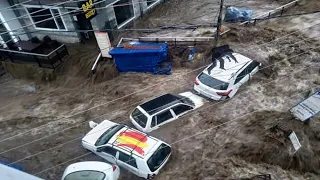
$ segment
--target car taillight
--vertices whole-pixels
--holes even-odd
[[[232,91],[232,89],[229,90],[225,92],[217,92],[218,95],[223,96],[228,96]]]
[[[197,79],[197,76],[194,80],[194,84],[199,85],[199,83]]]
[[[117,166],[116,165],[112,165],[113,170],[114,172],[117,168]]]

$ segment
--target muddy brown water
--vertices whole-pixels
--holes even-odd
[[[308,125],[292,119],[287,110],[306,96],[305,91],[320,85],[319,60],[319,50],[310,47],[319,44],[318,39],[305,41],[295,45],[291,44],[310,36],[294,34],[276,42],[261,46],[256,45],[284,36],[292,31],[274,29],[267,23],[251,28],[231,27],[231,32],[225,36],[222,42],[230,44],[236,51],[260,62],[265,66],[281,61],[275,66],[261,71],[248,83],[241,89],[235,97],[225,102],[211,102],[204,105],[202,109],[164,126],[151,134],[167,142],[172,143],[184,138],[233,119],[239,118],[234,122],[208,131],[180,142],[173,145],[173,157],[156,179],[231,179],[248,178],[261,173],[271,174],[274,179],[319,179],[319,118],[313,119]],[[77,157],[87,152],[80,146],[80,138],[89,130],[87,122],[93,119],[98,122],[107,119],[117,122],[128,121],[128,116],[137,103],[167,92],[177,93],[192,90],[192,81],[198,72],[180,76],[195,67],[177,67],[173,69],[173,74],[169,76],[155,76],[150,74],[134,73],[121,74],[112,79],[99,79],[97,83],[92,83],[92,79],[88,78],[89,72],[87,59],[93,60],[95,54],[78,53],[80,47],[76,47],[71,53],[78,54],[83,58],[75,58],[66,64],[61,70],[61,75],[57,81],[51,84],[36,84],[27,81],[17,80],[0,85],[0,119],[1,139],[8,138],[23,132],[28,132],[21,136],[0,143],[0,152],[17,147],[17,149],[1,154],[0,158],[12,162],[45,150],[45,152],[19,162],[28,173],[35,173]],[[290,153],[291,144],[282,133],[269,131],[279,120],[295,131],[303,146],[302,150],[293,155]],[[87,160],[103,160],[93,154],[62,164],[39,175],[44,178],[54,180],[60,178],[65,167],[72,162]],[[97,107],[83,113],[77,113],[139,90],[143,91],[114,102]],[[138,179],[133,174],[126,173],[123,169],[121,179]],[[36,92],[26,92],[23,88],[26,84],[37,88]],[[181,9],[177,9],[166,16],[179,14]],[[25,146],[22,145],[40,138],[45,138]],[[296,58],[288,59],[302,52],[308,52]],[[259,110],[259,112],[240,118],[245,114]],[[198,2],[188,1],[190,6]],[[196,14],[196,8],[189,10]],[[170,2],[182,6],[177,1]],[[32,129],[42,125],[44,128]],[[175,80],[167,81],[168,77]],[[146,90],[142,90],[147,87],[152,87]]]

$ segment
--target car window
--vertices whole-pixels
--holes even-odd
[[[134,158],[131,156],[124,153],[120,151],[119,152],[119,160],[133,167],[137,168],[137,166],[135,158]]]
[[[236,84],[246,75],[246,71],[243,70],[240,74],[239,73],[236,79],[234,84]]]
[[[104,180],[106,175],[105,174],[105,173],[98,171],[86,170],[82,170],[84,171],[77,171],[69,174],[62,180],[90,180],[88,179],[97,180]]]
[[[259,66],[259,62],[255,61],[252,61],[248,67],[248,71],[250,74],[253,70],[254,69],[258,66]]]
[[[148,118],[137,108],[132,112],[132,117],[141,127],[145,128],[147,123]]]
[[[152,127],[156,126],[156,116],[153,116],[151,124],[151,128]]]
[[[105,131],[98,139],[95,144],[95,146],[100,146],[106,144],[110,139],[110,138],[114,136],[114,134],[124,127],[123,125],[116,125],[112,127]]]
[[[157,125],[158,125],[174,117],[172,115],[170,111],[171,110],[167,110],[163,112],[158,114],[157,116],[156,114],[157,118],[156,116],[157,121]]]
[[[249,71],[250,67],[250,64],[243,70],[242,71],[237,77],[234,84],[236,84],[242,79],[249,73],[252,71]]]
[[[173,112],[174,111],[176,115],[179,115],[189,110],[192,110],[193,108],[187,105],[179,104],[181,105],[178,105],[172,108]]]
[[[111,155],[115,157],[116,155],[117,150],[111,147],[106,146],[108,147],[103,148],[102,152],[103,150],[103,152]]]
[[[227,89],[229,85],[229,83],[218,80],[204,73],[201,73],[198,77],[199,81],[207,86],[208,86],[215,89],[220,90],[227,90]]]
[[[162,144],[152,155],[147,161],[149,168],[152,172],[156,171],[163,163],[168,156],[171,152],[171,148],[168,146],[164,144]]]

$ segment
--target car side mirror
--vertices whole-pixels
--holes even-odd
[[[90,121],[89,123],[89,127],[92,129],[98,125],[98,123],[93,122],[95,121]]]

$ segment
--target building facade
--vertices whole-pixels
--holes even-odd
[[[149,11],[164,0],[85,0],[78,2],[67,0],[36,0],[21,4],[24,0],[2,0],[0,3],[0,16],[2,27],[0,24],[0,31],[10,31],[6,34],[1,33],[2,45],[10,39],[13,41],[31,39],[32,37],[36,37],[40,39],[47,35],[52,39],[64,43],[74,43],[79,42],[83,39],[95,37],[91,34],[94,34],[76,30],[94,30],[105,31],[108,29],[120,29],[128,26],[143,13]],[[89,7],[94,10],[96,14],[92,17],[88,18],[81,4],[85,4],[85,7]],[[110,30],[109,35],[111,39],[114,34]],[[5,9],[4,8],[15,5],[17,6]]]

